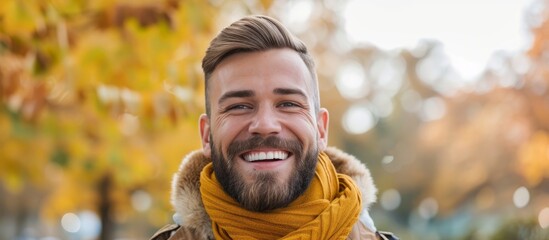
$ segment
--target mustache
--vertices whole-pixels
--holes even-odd
[[[285,139],[275,136],[269,136],[265,138],[258,135],[256,135],[245,140],[235,141],[229,144],[227,151],[227,157],[229,161],[235,157],[240,153],[246,151],[252,150],[258,148],[274,148],[283,149],[295,155],[297,159],[301,159],[302,152],[303,146],[301,142],[297,140]]]

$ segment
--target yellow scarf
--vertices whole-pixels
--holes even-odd
[[[211,162],[202,170],[200,178],[201,185],[200,189],[203,202],[206,210],[212,221],[212,229],[216,239],[346,239],[358,217],[361,210],[361,197],[360,190],[349,176],[337,173],[331,161],[325,153],[320,153],[315,171],[315,176],[307,190],[287,207],[263,213],[250,211],[242,208],[233,198],[226,194],[213,173],[213,167]]]

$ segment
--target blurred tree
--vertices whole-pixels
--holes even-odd
[[[203,108],[203,85],[199,63],[210,39],[218,28],[216,20],[219,9],[232,3],[217,3],[213,1],[132,1],[128,0],[106,1],[39,0],[35,1],[9,0],[0,2],[0,130],[0,190],[18,198],[38,197],[31,210],[40,212],[39,217],[48,222],[58,222],[65,213],[91,209],[99,214],[102,224],[101,239],[111,239],[115,237],[114,226],[142,218],[155,228],[170,220],[169,190],[171,177],[183,155],[199,146],[196,121]],[[27,211],[1,211],[4,219],[11,217],[3,214],[15,214],[21,221],[15,224],[22,227],[29,216]],[[21,227],[12,235],[1,235],[7,238],[24,235]],[[258,5],[267,9],[272,1],[261,1]],[[28,210],[30,205],[16,202],[7,204],[19,205]],[[139,198],[135,193],[145,193],[149,198]]]
[[[387,135],[376,135],[382,130],[395,141],[393,147],[383,148],[389,155],[394,155],[394,160],[382,165],[384,169],[400,177],[392,180],[403,195],[403,206],[410,222],[418,214],[424,221],[435,220],[431,224],[438,226],[439,233],[452,237],[453,232],[445,231],[442,226],[446,220],[454,232],[458,234],[456,226],[462,221],[465,227],[471,227],[497,215],[499,219],[536,216],[546,206],[549,195],[549,136],[549,86],[547,53],[549,38],[548,1],[539,1],[527,15],[536,19],[537,25],[532,25],[533,45],[527,53],[496,53],[482,76],[473,85],[462,87],[459,91],[445,92],[445,85],[450,84],[455,77],[449,69],[445,71],[436,78],[428,80],[422,73],[422,66],[438,46],[431,44],[422,55],[411,50],[409,55],[403,52],[408,68],[408,86],[404,85],[399,94],[401,104],[389,119],[383,121],[387,125],[378,125],[372,134],[384,139]],[[418,94],[421,104],[416,116],[410,115],[405,111],[407,95],[411,91]],[[430,119],[429,114],[442,112],[438,118]],[[434,200],[434,204],[424,205],[426,199]],[[492,227],[485,222],[483,232]],[[402,136],[397,131],[405,131]],[[433,216],[424,212],[433,212]]]
[[[470,228],[491,216],[507,217],[536,216],[549,199],[549,96],[549,68],[547,58],[549,35],[549,21],[548,0],[535,1],[525,15],[532,29],[532,47],[527,53],[496,53],[481,77],[473,83],[464,84],[457,73],[452,69],[440,43],[432,41],[419,42],[415,48],[386,52],[368,44],[354,45],[345,39],[338,7],[327,1],[315,6],[315,10],[307,20],[310,28],[322,30],[299,32],[300,37],[311,46],[318,60],[322,104],[330,110],[330,144],[342,147],[357,156],[368,164],[380,189],[397,188],[400,196],[398,208],[390,213],[413,231],[422,231],[427,224],[439,227],[440,234],[448,228],[446,237],[457,236],[464,233],[456,229]],[[524,186],[528,192],[516,191]],[[364,124],[372,120],[374,125]],[[351,73],[344,72],[351,67]],[[493,226],[487,223],[486,228]]]
[[[548,11],[546,7],[539,16],[541,24],[537,26],[532,26],[533,44],[527,55],[499,53],[493,59],[483,76],[471,92],[463,92],[445,100],[447,114],[440,120],[426,125],[419,136],[419,159],[428,159],[433,169],[429,186],[424,195],[431,195],[438,199],[442,213],[448,212],[471,200],[477,203],[477,210],[491,209],[497,211],[513,206],[513,193],[519,186],[526,186],[532,193],[530,214],[536,214],[543,205],[542,199],[547,198],[549,179],[549,95],[548,60],[541,55],[548,50]]]

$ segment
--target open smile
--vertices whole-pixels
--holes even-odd
[[[242,159],[243,159],[248,162],[272,161],[285,160],[289,158],[291,154],[290,152],[279,150],[253,150],[255,151],[250,151],[245,153],[241,155]]]

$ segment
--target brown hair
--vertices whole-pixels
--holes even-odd
[[[297,52],[306,65],[311,75],[313,85],[313,99],[315,111],[318,113],[320,107],[315,65],[312,57],[308,52],[305,44],[286,29],[281,23],[274,19],[266,16],[255,16],[245,17],[235,22],[221,31],[211,42],[202,61],[202,67],[204,72],[205,80],[206,114],[210,116],[210,104],[208,90],[208,83],[212,73],[222,60],[234,53],[263,51],[271,49],[284,48],[289,48]]]

